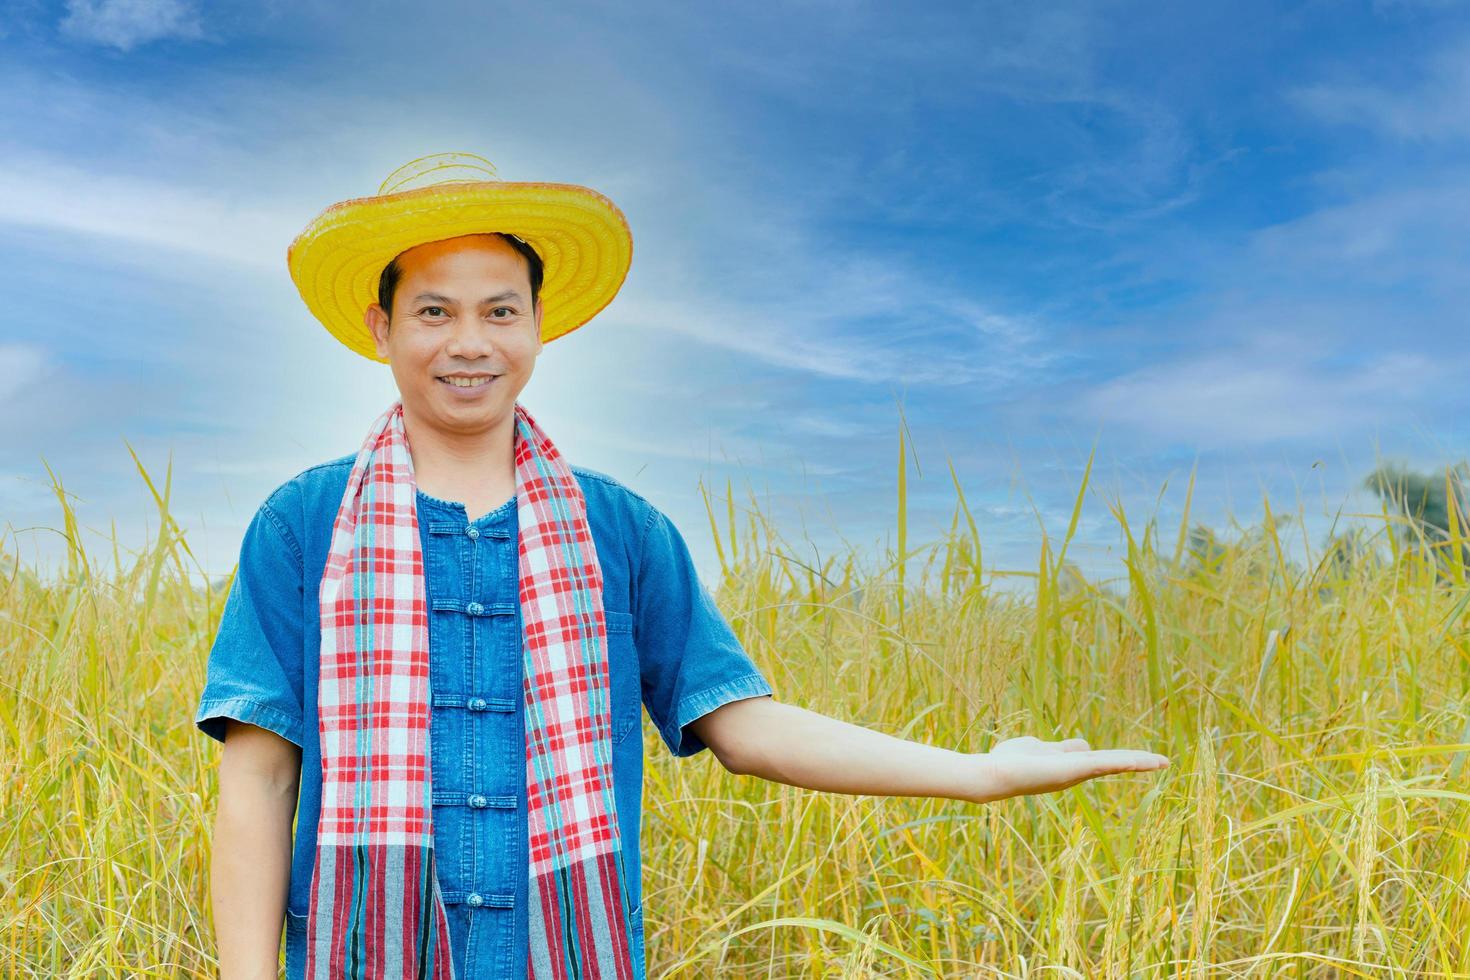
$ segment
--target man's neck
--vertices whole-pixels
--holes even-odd
[[[514,415],[509,415],[487,430],[470,434],[447,432],[419,422],[405,405],[404,422],[418,488],[429,495],[465,504],[470,521],[502,505],[515,494],[515,478],[513,449]]]

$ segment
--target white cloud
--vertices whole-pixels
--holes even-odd
[[[0,344],[0,406],[6,405],[9,399],[40,377],[47,366],[47,359],[44,351],[37,346],[19,343]]]
[[[1387,84],[1352,77],[1289,89],[1288,98],[1305,110],[1330,123],[1363,125],[1402,139],[1433,141],[1470,136],[1470,113],[1465,112],[1470,100],[1470,41],[1463,38],[1431,55],[1421,67],[1420,77],[1414,84]]]
[[[67,16],[58,24],[62,33],[75,38],[113,47],[125,52],[138,45],[167,38],[196,39],[203,35],[196,11],[183,0],[67,0]]]
[[[794,432],[816,437],[845,439],[872,434],[875,430],[872,425],[855,422],[849,419],[836,417],[813,411],[790,416],[785,421],[785,427]]]
[[[1274,360],[1265,349],[1215,352],[1148,367],[1109,381],[1082,396],[1078,403],[1081,413],[1106,423],[1118,423],[1162,438],[1218,447],[1238,447],[1305,439],[1318,439],[1359,432],[1363,427],[1410,415],[1416,396],[1425,394],[1450,368],[1441,361],[1413,353],[1386,353],[1352,369],[1337,372],[1305,360]]]
[[[145,180],[82,168],[54,158],[0,159],[0,222],[175,250],[208,258],[279,271],[284,263],[284,246],[299,229],[302,216],[285,212],[274,200],[250,200],[224,186],[212,194],[171,183]]]
[[[775,367],[821,379],[871,383],[1002,388],[1052,362],[1058,355],[1045,348],[1043,328],[1024,317],[997,312],[976,299],[931,282],[904,255],[888,256],[835,249],[795,223],[743,228],[733,221],[725,234],[731,249],[747,256],[733,281],[685,286],[655,270],[649,279],[656,287],[631,286],[620,300],[619,318],[643,330],[673,333]]]
[[[1454,293],[1463,291],[1465,251],[1463,228],[1470,217],[1470,184],[1458,168],[1444,173],[1422,171],[1412,183],[1354,195],[1340,204],[1323,207],[1302,217],[1263,229],[1251,237],[1251,259],[1257,284],[1278,276],[1300,289],[1307,282],[1327,283],[1348,280],[1355,286],[1376,283],[1430,283]]]

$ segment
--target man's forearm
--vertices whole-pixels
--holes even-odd
[[[219,801],[214,830],[211,867],[211,893],[222,980],[273,980],[277,976],[281,934],[288,891],[296,788],[273,784],[249,772],[229,773],[222,766]]]
[[[991,787],[983,756],[954,751],[895,737],[767,698],[741,703],[749,713],[743,721],[740,751],[729,762],[734,771],[808,789],[847,794],[931,797],[974,800],[989,795],[999,795],[999,786]]]

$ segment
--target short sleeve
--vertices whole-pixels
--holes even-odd
[[[295,538],[267,501],[258,511],[245,531],[240,557],[208,660],[207,677],[195,718],[195,727],[216,740],[224,741],[227,717],[267,729],[300,746],[303,741],[303,559]]]
[[[685,542],[671,520],[652,507],[643,534],[636,576],[634,641],[639,656],[644,704],[665,743],[674,756],[691,756],[707,746],[684,726],[728,702],[774,693],[769,684],[745,650],[699,578]]]

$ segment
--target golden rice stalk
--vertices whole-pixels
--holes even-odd
[[[1353,956],[1356,961],[1364,961],[1366,942],[1370,927],[1369,922],[1372,898],[1371,883],[1374,866],[1377,860],[1378,827],[1378,798],[1380,779],[1380,768],[1375,764],[1369,764],[1365,776],[1364,789],[1355,821],[1354,858],[1356,877],[1356,919],[1353,936]]]
[[[1199,734],[1196,761],[1196,802],[1194,851],[1195,863],[1195,889],[1191,941],[1190,962],[1195,976],[1204,976],[1203,967],[1208,960],[1215,909],[1214,881],[1216,860],[1215,847],[1216,816],[1218,807],[1217,778],[1217,765],[1210,733],[1206,729]]]

